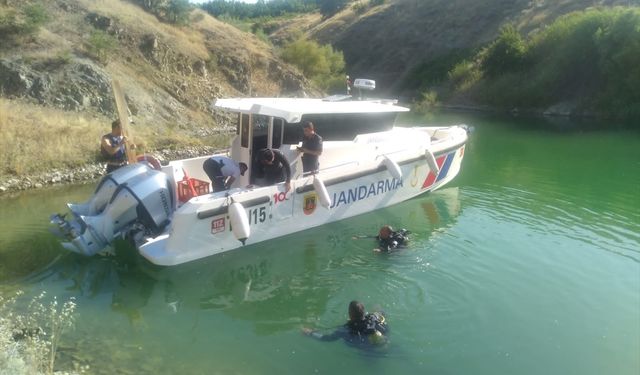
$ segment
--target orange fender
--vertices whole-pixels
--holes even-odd
[[[154,157],[150,155],[146,154],[142,155],[137,156],[137,161],[140,162],[146,162],[151,165],[154,168],[152,169],[161,170],[161,165],[159,161]]]

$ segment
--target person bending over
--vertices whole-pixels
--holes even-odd
[[[286,191],[288,192],[291,188],[291,169],[288,161],[284,155],[278,150],[265,148],[258,151],[256,174],[257,176],[265,179],[267,185],[273,185],[283,181],[284,180],[286,184]]]
[[[228,190],[236,179],[241,175],[244,176],[244,174],[248,168],[247,164],[242,162],[238,163],[229,157],[223,156],[214,156],[207,159],[203,164],[203,169],[211,181],[213,186],[213,192],[218,192]]]

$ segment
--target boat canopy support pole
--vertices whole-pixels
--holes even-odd
[[[268,129],[267,144],[267,148],[272,149],[273,147],[273,133],[274,123],[274,119],[273,117],[269,117]]]

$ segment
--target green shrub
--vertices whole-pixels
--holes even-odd
[[[438,104],[438,95],[436,91],[430,90],[422,93],[420,99],[415,102],[412,107],[414,111],[422,114],[426,113],[431,109]]]
[[[482,76],[482,74],[476,65],[471,62],[467,60],[463,60],[463,61],[455,65],[448,73],[448,77],[450,81],[453,85],[456,90],[466,90],[477,82]]]
[[[357,1],[352,7],[352,9],[355,13],[360,14],[364,13],[368,8],[369,7],[368,4],[366,4],[360,1]]]
[[[231,25],[240,30],[246,32],[251,32],[251,23],[245,20],[235,17],[230,16],[226,14],[225,14],[218,17],[217,17],[219,21],[224,22]]]
[[[597,105],[614,113],[619,113],[624,117],[640,118],[640,11],[624,11],[620,10],[615,15],[614,21],[598,29],[594,37],[594,41],[598,57],[598,65],[604,78],[602,88],[595,100]]]
[[[214,56],[212,56],[207,59],[205,63],[208,72],[215,72],[217,69],[218,71],[218,61],[216,57]]]
[[[262,28],[257,28],[253,33],[256,37],[265,43],[271,45],[271,41],[268,36]]]
[[[447,81],[450,72],[453,67],[461,61],[473,58],[476,53],[474,50],[468,50],[456,49],[445,54],[437,56],[420,64],[409,73],[403,82],[403,86],[418,91],[423,91]]]
[[[511,71],[519,69],[522,67],[527,49],[525,41],[513,25],[509,24],[501,28],[499,36],[484,52],[482,63],[482,71],[489,77],[495,77],[507,71]]]
[[[46,10],[41,4],[33,4],[17,10],[12,9],[0,11],[0,37],[4,39],[13,39],[18,37],[31,35],[38,31],[41,26],[47,22],[48,18]]]
[[[325,92],[333,94],[345,94],[346,90],[345,80],[343,74],[332,74],[334,75],[320,76],[312,79],[315,86],[319,88]]]
[[[0,11],[0,36],[4,39],[12,37],[12,36],[20,33],[21,27],[17,17],[17,13],[15,10],[11,9],[12,10]]]
[[[472,58],[455,64],[448,72],[448,84],[456,91],[467,90],[474,85],[473,96],[478,102],[504,108],[542,109],[561,102],[572,103],[577,109],[608,115],[619,118],[640,118],[640,21],[640,8],[615,7],[611,8],[594,8],[568,14],[558,19],[527,41],[510,25],[503,27],[496,39]],[[434,80],[431,72],[436,71],[430,66],[428,70],[419,71],[417,76]]]
[[[175,24],[181,25],[185,25],[189,23],[189,14],[191,10],[191,6],[188,0],[170,0],[166,8],[166,17],[169,22]]]
[[[347,6],[348,0],[316,0],[321,14],[325,17],[329,17],[337,13],[341,10]]]
[[[300,38],[295,41],[285,46],[282,53],[282,58],[286,61],[298,67],[306,77],[313,79],[314,78],[341,73],[344,69],[345,63],[342,51],[334,51],[331,45],[320,45],[316,42],[304,38]]]
[[[342,51],[334,51],[331,45],[321,45],[316,42],[301,37],[285,46],[282,52],[282,56],[283,60],[294,65],[300,69],[306,77],[313,81],[316,86],[324,91],[336,93],[344,93],[345,89],[344,76],[344,71],[345,63]]]
[[[47,12],[43,6],[39,4],[28,5],[24,10],[25,18],[24,28],[23,32],[29,34],[36,32],[48,19]]]
[[[104,64],[108,61],[109,56],[115,49],[117,45],[117,40],[112,36],[105,32],[101,30],[94,30],[90,35],[86,45],[88,51],[90,55],[98,61]]]

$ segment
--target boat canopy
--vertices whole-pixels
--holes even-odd
[[[284,119],[288,123],[297,123],[301,121],[303,115],[314,114],[356,114],[360,113],[367,114],[409,112],[408,108],[395,105],[394,101],[386,100],[368,100],[334,101],[321,99],[299,98],[235,98],[231,99],[217,99],[213,107],[234,112],[257,114]]]

